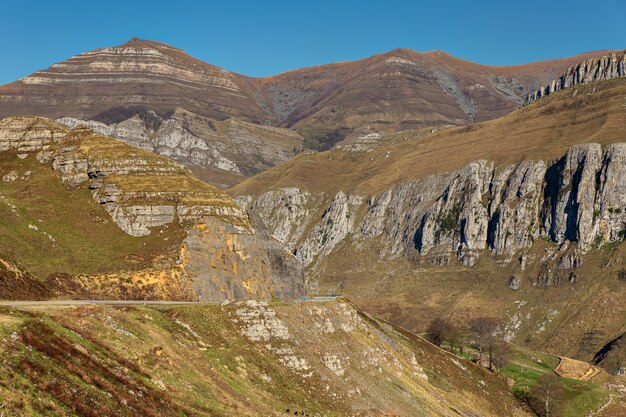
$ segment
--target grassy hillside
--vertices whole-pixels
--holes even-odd
[[[531,160],[550,160],[560,156],[573,144],[594,142],[604,144],[626,141],[626,86],[623,79],[616,79],[566,89],[495,120],[467,126],[442,129],[428,136],[413,135],[410,130],[400,135],[403,141],[393,145],[381,147],[371,152],[347,152],[336,150],[313,154],[304,154],[241,183],[230,190],[233,195],[257,195],[269,189],[287,186],[297,186],[314,193],[323,192],[332,197],[339,191],[369,195],[385,190],[403,181],[416,179],[432,174],[461,168],[471,161],[482,159],[494,161],[499,165]]]
[[[346,239],[340,248],[325,259],[319,268],[319,291],[341,292],[367,311],[418,333],[424,332],[433,317],[448,317],[463,325],[472,318],[484,316],[501,317],[511,338],[519,344],[555,354],[591,361],[598,350],[606,343],[624,332],[626,282],[619,279],[626,253],[626,246],[609,247],[587,254],[585,262],[577,271],[577,279],[574,283],[540,289],[532,285],[542,255],[548,243],[537,241],[529,257],[532,261],[522,270],[516,261],[503,265],[484,255],[475,266],[468,268],[454,262],[448,267],[417,265],[412,261],[401,257],[388,259],[381,257],[379,248]],[[508,282],[513,275],[520,279],[520,288],[516,291],[509,289]]]
[[[626,411],[626,399],[620,393],[615,390],[607,388],[607,383],[611,378],[604,374],[600,374],[589,380],[579,380],[563,374],[559,379],[564,398],[563,417],[582,417],[590,415],[603,416],[617,416]],[[553,374],[560,361],[558,357],[531,350],[518,346],[512,345],[508,365],[500,371],[514,382],[512,389],[516,396],[523,399],[527,394],[538,382],[539,378],[543,375]]]
[[[249,302],[226,306],[144,307],[91,307],[36,309],[22,311],[5,309],[0,312],[0,350],[3,360],[0,370],[0,407],[8,412],[22,415],[89,416],[103,415],[256,416],[304,415],[317,416],[453,416],[475,413],[484,416],[522,416],[504,379],[435,347],[422,339],[364,315],[344,302],[317,304],[260,304]]]
[[[58,175],[48,166],[39,163],[32,154],[23,159],[18,158],[14,152],[2,152],[0,156],[2,176],[14,171],[21,177],[13,182],[0,181],[0,253],[21,265],[37,277],[44,278],[51,273],[60,272],[72,274],[91,274],[142,268],[156,259],[177,255],[179,243],[183,237],[183,231],[176,225],[164,228],[162,232],[143,237],[134,237],[126,234],[114,223],[102,206],[95,201],[87,187],[71,190],[62,184]]]

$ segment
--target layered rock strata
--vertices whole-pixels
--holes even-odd
[[[84,126],[105,135],[120,139],[134,146],[162,155],[196,169],[210,168],[240,177],[252,176],[270,168],[292,157],[302,150],[303,137],[291,130],[255,124],[233,118],[223,121],[212,120],[178,108],[170,117],[164,118],[151,111],[114,123],[107,124],[93,120],[87,121],[69,117],[59,118],[59,122],[71,128]]]
[[[41,163],[50,163],[53,169],[59,173],[62,181],[70,187],[88,187],[97,201],[104,206],[117,225],[128,234],[135,236],[148,235],[152,229],[176,222],[180,223],[196,221],[206,216],[214,216],[234,225],[249,228],[248,216],[226,194],[197,179],[183,167],[172,161],[132,147],[83,127],[71,130],[48,119],[19,117],[0,120],[0,149],[34,153]]]

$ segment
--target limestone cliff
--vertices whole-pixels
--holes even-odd
[[[59,122],[71,128],[85,126],[102,134],[120,139],[132,145],[170,158],[198,171],[210,169],[229,175],[233,178],[227,185],[270,168],[288,159],[302,150],[303,137],[291,130],[256,124],[233,118],[222,121],[210,119],[178,108],[168,117],[161,117],[153,111],[139,111],[131,117],[110,115],[100,117],[108,123],[92,120],[86,121],[69,117],[59,118]],[[225,180],[206,176],[204,179],[214,183]]]
[[[562,76],[554,80],[549,84],[528,95],[525,100],[524,105],[528,104],[543,97],[550,95],[558,91],[575,85],[588,83],[593,81],[604,80],[608,80],[626,76],[626,50],[614,52],[600,57],[588,59],[576,65],[569,67]]]
[[[205,217],[187,231],[186,237],[181,244],[179,258],[175,263],[158,265],[138,271],[124,271],[98,275],[50,276],[45,285],[68,292],[91,298],[136,299],[157,300],[161,299],[209,302],[221,302],[226,300],[255,299],[265,299],[294,300],[305,294],[305,284],[303,270],[300,262],[262,228],[254,231],[226,223],[214,217]]]
[[[284,300],[297,299],[305,292],[302,267],[295,257],[287,251],[263,229],[257,228],[254,233],[207,217],[204,221],[191,230],[185,240],[181,260],[184,270],[192,277],[191,284],[200,301],[217,301],[247,298],[265,299],[276,298]]]
[[[197,220],[208,215],[217,216],[230,223],[250,228],[247,215],[224,193],[198,180],[180,165],[170,160],[130,146],[82,127],[71,130],[49,119],[18,117],[0,120],[0,149],[26,153],[34,152],[41,163],[48,163],[60,174],[61,180],[70,187],[88,187],[92,192],[94,199],[104,206],[118,226],[132,236],[141,236],[149,234],[153,228],[160,227],[176,221],[180,223]]]
[[[42,297],[59,293],[93,297],[218,301],[247,298],[290,300],[304,294],[304,278],[302,268],[298,260],[264,229],[264,224],[255,218],[253,223],[245,211],[226,194],[194,177],[192,173],[178,163],[101,134],[82,126],[71,130],[49,119],[29,117],[17,117],[0,120],[0,147],[6,160],[26,161],[38,172],[45,171],[47,180],[64,183],[64,191],[86,194],[80,204],[92,204],[106,215],[122,230],[135,238],[155,240],[181,239],[180,243],[173,242],[173,249],[180,248],[179,255],[155,254],[151,263],[141,262],[133,269],[107,269],[105,273],[85,273],[75,268],[71,275],[61,268],[52,271],[46,282],[47,291],[40,291]],[[28,274],[12,274],[6,288],[36,286],[37,280],[28,280]],[[132,253],[128,253],[121,243],[112,256],[142,258]],[[19,179],[21,189],[28,190],[28,175],[24,173]],[[3,182],[13,183],[15,179],[10,171]],[[57,216],[64,216],[50,208],[50,212]],[[37,230],[37,226],[30,223],[29,228]],[[69,226],[64,232],[74,233]],[[55,240],[49,235],[51,245]],[[85,219],[88,228],[90,219]]]
[[[350,232],[354,226],[355,218],[355,213],[362,202],[358,196],[348,197],[344,192],[339,192],[325,211],[319,223],[315,225],[311,231],[296,251],[296,255],[302,262],[305,266],[311,264],[316,256],[324,256],[329,254]]]
[[[340,191],[330,203],[322,204],[323,196],[312,196],[303,190],[289,189],[269,191],[250,203],[251,210],[258,213],[281,240],[291,242],[297,256],[308,266],[318,257],[326,256],[344,239],[349,237],[362,244],[375,240],[382,243],[382,255],[403,256],[443,266],[456,256],[465,266],[472,266],[485,252],[507,263],[521,256],[540,238],[557,243],[562,250],[551,255],[558,268],[571,269],[579,265],[585,253],[604,244],[623,240],[626,226],[626,144],[619,143],[603,147],[597,144],[573,145],[567,153],[556,161],[527,161],[506,166],[496,166],[493,162],[475,161],[456,171],[438,174],[405,183],[368,198],[364,214],[359,214],[360,196],[348,196]],[[290,223],[276,222],[274,215],[284,209],[294,214]],[[278,196],[287,194],[299,203],[295,212]],[[321,210],[321,217],[301,214]]]

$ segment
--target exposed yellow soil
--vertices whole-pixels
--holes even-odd
[[[603,371],[601,369],[588,363],[565,357],[560,357],[560,361],[558,365],[554,370],[556,374],[562,377],[584,381],[588,381]]]

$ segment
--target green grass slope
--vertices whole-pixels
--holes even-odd
[[[464,415],[499,416],[522,416],[504,378],[439,349],[422,339],[364,315],[345,302],[317,304],[259,304],[250,302],[219,306],[148,307],[108,307],[104,306],[0,311],[0,408],[10,413],[28,416],[94,416],[98,415],[117,416],[272,416],[295,415],[326,416],[452,416]]]
[[[62,184],[58,175],[50,166],[39,163],[32,154],[23,159],[18,158],[14,152],[1,152],[0,157],[1,175],[15,171],[20,178],[12,182],[0,181],[0,253],[23,267],[38,278],[42,279],[53,273],[86,274],[97,274],[129,269],[140,269],[158,258],[177,255],[178,247],[184,232],[176,225],[164,229],[162,233],[156,233],[143,237],[134,237],[126,234],[114,223],[102,206],[95,201],[87,187],[72,190]]]

